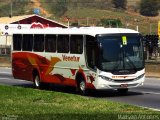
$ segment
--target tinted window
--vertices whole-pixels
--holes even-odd
[[[96,53],[97,49],[96,45],[97,46],[95,43],[95,38],[91,36],[86,36],[86,47],[87,61],[89,67],[93,69],[95,68],[95,66],[97,58]]]
[[[46,35],[45,38],[45,51],[48,52],[56,52],[56,35]]]
[[[105,71],[110,71],[115,72],[121,70],[134,70],[141,69],[144,67],[143,58],[143,48],[140,35],[134,34],[127,34],[125,35],[119,34],[115,35],[102,35],[98,37],[99,41],[101,45],[101,49],[102,51],[100,55],[101,63],[101,69]],[[122,74],[121,72],[120,74]]]
[[[22,40],[22,35],[20,34],[14,34],[13,37],[13,50],[21,50]]]
[[[83,52],[83,36],[81,35],[72,35],[70,38],[70,53],[82,54]]]
[[[23,48],[22,46],[23,51],[32,51],[33,45],[33,35],[31,34],[26,34],[24,35],[23,36],[23,46],[22,44]]]
[[[35,33],[34,38],[34,51],[39,52],[43,52],[44,50],[44,35],[36,35]]]
[[[59,35],[57,41],[57,51],[60,53],[68,53],[69,51],[69,35]]]

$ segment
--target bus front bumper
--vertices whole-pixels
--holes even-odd
[[[101,90],[106,89],[117,89],[128,88],[132,88],[142,86],[144,84],[145,76],[143,78],[136,80],[127,81],[126,83],[125,79],[123,82],[122,80],[120,81],[116,80],[118,81],[107,81],[101,78],[99,78],[98,83],[99,84],[95,85],[95,88],[100,90],[103,89]]]

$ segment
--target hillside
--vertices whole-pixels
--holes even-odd
[[[57,0],[30,0],[22,1],[12,0],[12,4],[11,5],[11,0],[6,2],[2,0],[0,5],[0,16],[9,16],[10,14],[15,15],[20,15],[29,14],[33,13],[33,9],[38,7],[40,11],[40,15],[45,17],[59,21],[67,24],[67,21],[65,21],[66,16],[71,19],[70,20],[70,24],[74,23],[78,23],[79,25],[88,26],[96,26],[100,20],[101,19],[103,18],[108,19],[119,19],[122,21],[123,27],[127,27],[129,28],[136,29],[137,27],[136,28],[137,24],[139,27],[139,31],[143,33],[144,34],[149,34],[151,31],[152,35],[157,33],[157,24],[159,19],[160,21],[160,17],[147,17],[141,16],[138,12],[138,6],[140,2],[140,0],[128,0],[127,9],[127,11],[114,9],[110,3],[108,2],[111,0],[90,0],[92,1],[86,3],[85,0],[76,0],[76,3],[72,0],[66,4],[60,4],[58,5],[55,1]],[[55,7],[59,8],[58,10],[65,9],[62,16],[57,15],[55,9]],[[98,7],[97,3],[98,4],[100,5]],[[58,0],[61,1],[63,0]]]

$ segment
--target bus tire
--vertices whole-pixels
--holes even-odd
[[[117,89],[117,91],[121,94],[127,94],[128,92],[128,88],[123,88],[125,89]]]
[[[77,87],[79,94],[83,95],[87,95],[86,83],[84,79],[81,77],[79,79],[78,77],[77,83]]]
[[[34,78],[34,82],[33,80],[35,88],[39,88],[38,89],[42,88],[42,85],[41,84],[39,75],[35,75]]]

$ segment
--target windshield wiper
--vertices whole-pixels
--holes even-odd
[[[129,64],[134,70],[135,71],[136,71],[136,67],[132,60],[130,59],[128,55],[124,56],[126,57],[128,61],[127,61]]]
[[[115,63],[115,67],[114,65],[112,72],[113,74],[116,70],[121,64],[123,61],[123,68],[124,66],[124,56],[122,50],[120,50],[120,55],[117,60],[116,58],[116,61],[118,61],[116,65]]]

